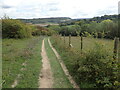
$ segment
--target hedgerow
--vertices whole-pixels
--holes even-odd
[[[56,32],[52,30],[44,27],[39,26],[35,26],[36,28],[37,29],[33,30],[32,35],[35,36],[45,35],[50,36],[54,34]]]
[[[30,26],[26,24],[21,22],[22,21],[10,19],[3,19],[2,22],[2,37],[5,38],[28,38],[32,36],[31,33],[31,27]]]
[[[94,49],[92,49],[88,52],[83,52],[81,55],[81,52],[75,50],[75,49],[67,47],[63,44],[59,37],[54,36],[54,37],[51,38],[52,40],[53,45],[59,52],[70,73],[74,78],[80,87],[83,88],[116,88],[120,87],[120,74],[119,69],[120,71],[120,65],[117,60],[114,59],[112,54],[108,52],[106,48],[101,44],[100,43],[95,45]]]

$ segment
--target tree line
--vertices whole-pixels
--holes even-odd
[[[19,38],[17,39],[25,38],[29,38],[33,36],[47,35],[48,36],[52,35],[54,32],[54,31],[44,27],[38,26],[36,26],[32,24],[28,24],[24,23],[19,20],[11,19],[6,17],[2,19],[2,38]]]
[[[118,28],[119,30],[118,26],[120,25],[119,20],[120,19],[116,19],[114,18],[113,20],[109,19],[103,20],[100,22],[96,21],[92,20],[94,21],[89,21],[85,19],[84,21],[84,19],[79,21],[73,22],[74,23],[68,25],[66,24],[62,24],[61,26],[61,24],[58,26],[49,26],[47,27],[51,28],[56,31],[63,36],[63,35],[68,36],[68,35],[77,36],[91,37],[98,38],[105,38],[114,39],[116,37],[120,37],[119,34],[120,34]]]

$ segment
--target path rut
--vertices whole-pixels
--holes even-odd
[[[42,68],[39,79],[39,88],[52,88],[53,82],[53,78],[51,69],[49,60],[46,53],[44,42],[44,39],[42,42],[42,50],[41,54],[42,58]]]
[[[79,87],[73,79],[71,75],[69,73],[65,65],[61,59],[60,55],[58,53],[54,47],[53,49],[53,47],[49,39],[48,38],[48,42],[49,44],[56,56],[59,61],[60,64],[65,74],[68,78],[70,82],[73,86],[73,88],[77,88],[75,89],[80,90]]]

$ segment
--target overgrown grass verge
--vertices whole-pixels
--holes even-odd
[[[40,72],[42,65],[41,59],[42,60],[40,53],[41,53],[42,38],[43,39],[41,36],[40,38],[39,38],[34,42],[31,44],[33,45],[32,48],[29,48],[29,53],[31,53],[29,57],[27,59],[27,63],[25,64],[27,64],[25,68],[26,69],[21,72],[22,76],[22,77],[17,87],[18,88],[38,88],[38,81]]]
[[[54,53],[49,45],[47,38],[45,38],[45,46],[48,58],[49,58],[50,62],[53,75],[54,79],[53,89],[54,88],[72,88],[72,86],[67,78],[67,77],[64,73],[61,67],[59,62],[56,57]]]
[[[3,67],[2,72],[3,72],[2,76],[3,84],[3,89],[4,87],[6,88],[10,88],[12,83],[14,82],[15,77],[17,77],[17,75],[19,72],[20,68],[22,68],[22,65],[21,64],[26,60],[21,59],[21,55],[24,50],[27,46],[28,42],[30,42],[31,39],[24,39],[20,40],[10,39],[3,39],[2,48],[3,52],[2,50],[2,69]]]
[[[119,88],[120,84],[120,78],[119,74],[120,66],[117,61],[113,59],[113,55],[109,52],[108,48],[104,47],[103,45],[98,42],[99,43],[95,43],[94,48],[91,48],[87,53],[86,51],[81,54],[81,53],[76,50],[77,49],[67,47],[64,45],[62,40],[57,36],[55,36],[51,38],[52,43],[55,48],[56,48],[60,55],[61,55],[62,59],[66,65],[70,73],[74,78],[80,87],[81,88]]]
[[[37,68],[38,68],[38,63],[33,69],[32,65],[30,64],[34,64],[29,61],[32,61],[33,57],[34,54],[33,49],[33,48],[37,48],[35,47],[38,43],[39,40],[39,45],[41,40],[37,37],[33,37],[35,38],[25,39],[17,39],[19,40],[11,39],[3,39],[3,54],[2,52],[3,58],[3,65],[2,63],[3,67],[3,72],[2,76],[4,84],[3,82],[3,88],[11,88],[11,86],[16,78],[18,74],[22,74],[24,71],[22,73],[21,68],[25,67],[25,68],[27,72],[27,68],[29,72],[29,70],[28,67],[29,65],[30,66],[29,68],[31,68],[32,67],[33,72],[34,72],[34,68]],[[33,81],[31,80],[27,86],[26,85],[24,82],[25,85],[26,87],[30,87],[29,86],[30,83],[32,83],[32,88],[35,84],[36,87],[36,83],[34,83],[34,84],[31,82]],[[26,67],[22,65],[26,60],[28,65],[28,66],[27,65]],[[39,55],[38,60],[40,57],[40,51],[39,51]],[[23,73],[22,77],[26,77]],[[20,84],[21,87],[24,86],[24,85],[22,85]],[[27,73],[27,75],[31,75],[28,73]],[[27,84],[28,83],[27,80],[28,81],[27,79],[26,81]],[[36,52],[34,53],[38,53],[38,51]],[[34,57],[38,57],[36,56],[34,56]],[[33,78],[32,76],[31,78]],[[40,69],[40,66],[39,68]]]
[[[2,80],[2,39],[0,37],[0,89],[2,88],[2,84],[1,86]]]

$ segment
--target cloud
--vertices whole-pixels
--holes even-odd
[[[51,17],[63,17],[80,18],[84,18],[104,15],[105,14],[117,14],[118,10],[117,11],[118,5],[118,1],[116,0],[2,0],[4,5],[4,12],[9,16],[12,18],[34,18]]]
[[[46,4],[52,6],[54,5],[58,5],[60,3],[56,2],[51,2],[49,3]]]
[[[49,11],[58,11],[60,9],[56,8],[50,8]]]
[[[0,6],[4,9],[8,9],[13,7],[12,6],[4,5]]]
[[[120,0],[118,3],[118,12],[120,15]]]
[[[113,6],[109,6],[111,7],[107,7],[106,9],[101,9],[96,12],[96,15],[102,15],[109,14],[107,15],[112,14],[118,14],[118,7]]]

